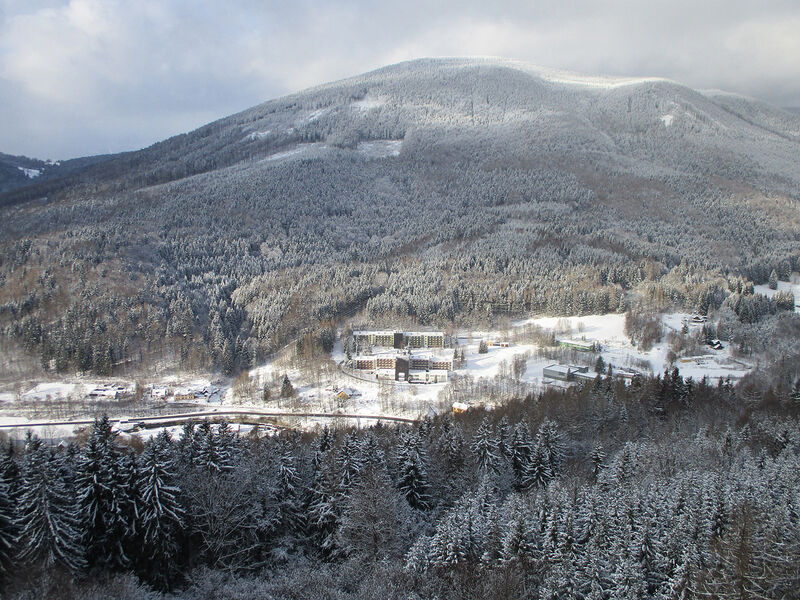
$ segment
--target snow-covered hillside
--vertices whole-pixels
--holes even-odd
[[[13,258],[0,264],[3,292],[0,330],[21,337],[18,314],[32,319],[26,340],[14,339],[35,364],[76,370],[104,357],[95,349],[110,344],[115,360],[145,364],[166,355],[232,371],[244,369],[302,333],[363,311],[368,319],[409,318],[425,325],[477,322],[491,309],[510,314],[588,314],[622,310],[627,295],[642,284],[662,286],[661,278],[683,276],[678,293],[685,310],[703,310],[686,290],[706,286],[705,295],[730,292],[721,278],[738,277],[762,284],[774,268],[783,276],[798,268],[796,203],[800,197],[800,116],[744,98],[700,92],[659,78],[620,79],[559,73],[514,61],[498,59],[433,59],[406,62],[269,101],[148,148],[95,164],[68,180],[52,181],[49,166],[33,181],[13,166],[14,176],[25,180],[25,190],[0,197],[0,252]]]

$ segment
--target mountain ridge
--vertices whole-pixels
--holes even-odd
[[[765,104],[726,94],[705,94],[660,78],[602,87],[595,76],[587,85],[544,79],[511,60],[429,59],[394,65],[269,101],[138,151],[118,155],[67,177],[1,195],[4,264],[0,268],[7,290],[0,297],[3,330],[9,339],[23,339],[18,319],[28,317],[36,334],[25,344],[51,362],[66,314],[79,315],[67,329],[82,326],[96,345],[109,330],[115,332],[114,352],[130,357],[131,348],[167,346],[180,356],[236,369],[286,342],[303,329],[359,312],[372,321],[410,320],[425,325],[486,318],[488,308],[513,313],[537,311],[561,314],[625,309],[632,295],[651,294],[697,310],[718,307],[738,277],[763,282],[774,269],[784,278],[799,268],[800,224],[796,208],[800,195],[800,118]],[[130,304],[146,312],[157,333],[143,334],[140,315],[132,321]],[[75,365],[83,343],[72,340],[59,364]],[[698,272],[699,287],[667,282],[677,268],[684,278]]]
[[[217,120],[188,133],[177,135],[139,150],[110,156],[111,160],[147,161],[147,155],[165,146],[179,146],[185,140],[196,142],[207,136],[208,132],[224,128],[231,130],[239,126],[251,142],[263,142],[271,135],[274,148],[281,148],[302,140],[280,135],[288,133],[259,128],[253,123],[266,120],[279,107],[327,105],[307,111],[310,119],[317,112],[331,107],[342,96],[358,94],[359,88],[372,86],[390,94],[383,104],[364,106],[364,113],[379,111],[398,89],[388,84],[409,76],[416,76],[428,69],[452,77],[454,71],[459,78],[464,71],[488,71],[497,70],[522,74],[533,79],[534,83],[550,89],[551,94],[538,93],[540,101],[560,90],[568,97],[577,89],[588,94],[599,94],[609,98],[621,89],[626,98],[632,97],[623,90],[634,86],[651,95],[659,92],[667,96],[679,97],[682,102],[673,102],[659,115],[651,115],[649,126],[663,124],[666,128],[679,123],[681,116],[714,122],[714,114],[708,114],[709,105],[698,115],[687,114],[671,115],[670,111],[679,110],[689,102],[709,98],[711,107],[734,116],[756,129],[794,141],[800,140],[800,119],[791,113],[764,103],[726,92],[712,91],[698,91],[664,78],[646,77],[642,78],[590,76],[547,68],[521,61],[487,58],[420,59],[383,67],[367,73],[324,84],[264,102],[248,109]],[[333,141],[334,145],[349,146],[359,143],[352,132],[342,131]],[[411,114],[413,125],[436,125],[436,118],[420,119],[419,114]],[[194,165],[186,171],[193,173],[205,172],[214,168],[216,163]],[[114,178],[114,171],[108,168],[98,173],[101,178]],[[478,124],[487,118],[487,113],[479,107],[477,113]],[[745,111],[753,112],[754,105],[760,107],[756,114],[744,115]],[[224,160],[221,165],[229,166],[237,161]],[[162,182],[172,180],[171,176],[161,176]],[[324,113],[313,120],[326,120]],[[470,120],[475,123],[476,115],[474,109]],[[312,131],[306,135],[320,136],[319,132]],[[504,122],[495,118],[494,125]],[[307,129],[308,122],[299,124]],[[285,129],[295,129],[290,123]],[[637,122],[639,128],[647,125]],[[221,148],[212,148],[212,154]],[[234,144],[242,140],[229,140]],[[508,122],[514,122],[510,114]]]

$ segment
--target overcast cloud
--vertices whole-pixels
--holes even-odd
[[[51,159],[136,149],[277,96],[403,60],[421,57],[487,55],[525,60],[545,66],[595,74],[667,77],[697,88],[718,88],[749,95],[783,106],[800,106],[800,3],[796,0],[609,0],[490,2],[484,0],[379,2],[372,0],[215,1],[189,0],[0,0],[0,151]]]

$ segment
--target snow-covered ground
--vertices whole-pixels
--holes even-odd
[[[367,94],[363,99],[355,101],[351,103],[351,107],[364,111],[373,109],[378,108],[386,104],[386,99],[377,97]]]
[[[439,400],[439,395],[448,384],[413,384],[361,379],[344,373],[335,364],[345,359],[339,341],[332,355],[332,360],[318,377],[312,370],[295,367],[286,367],[272,361],[249,372],[256,391],[250,398],[241,398],[232,388],[225,399],[226,403],[234,403],[238,406],[250,406],[283,410],[291,409],[296,412],[314,412],[377,415],[381,414],[414,418],[432,411],[437,412],[444,406]],[[289,377],[295,391],[294,398],[274,398],[279,392],[283,374]],[[268,404],[262,401],[260,391],[266,385],[271,385],[272,394]],[[307,425],[311,426],[329,423],[329,420],[308,418]],[[341,396],[342,391],[347,397]]]
[[[21,401],[41,401],[65,399],[72,395],[77,394],[88,393],[88,386],[85,384],[62,382],[48,382],[44,383],[40,383],[20,394]]]
[[[272,130],[266,130],[264,131],[254,131],[247,135],[248,139],[255,140],[261,139],[269,136],[272,134]]]
[[[37,169],[32,169],[21,167],[16,167],[21,171],[22,171],[27,178],[32,179],[36,178],[41,174],[41,170]]]
[[[795,277],[792,282],[782,281],[778,281],[776,290],[772,290],[768,285],[758,285],[754,286],[755,293],[762,294],[772,299],[778,291],[785,292],[791,292],[794,294],[795,302],[795,312],[800,312],[800,281]]]
[[[362,154],[371,158],[384,158],[392,156],[399,156],[403,140],[374,140],[372,141],[363,141],[358,143],[357,147],[357,151]]]
[[[562,387],[566,384],[543,378],[543,368],[562,359],[545,356],[559,356],[559,350],[538,348],[531,333],[532,326],[554,334],[557,340],[574,340],[597,343],[604,361],[615,369],[657,374],[676,365],[685,377],[718,379],[742,377],[752,368],[751,364],[731,356],[729,346],[717,351],[702,345],[698,356],[670,356],[668,333],[680,334],[686,322],[690,336],[696,336],[701,325],[691,324],[691,314],[672,313],[661,316],[665,336],[647,352],[633,346],[624,333],[624,315],[612,314],[575,317],[539,317],[514,322],[505,330],[456,332],[459,348],[465,351],[466,363],[451,374],[451,383],[429,384],[400,383],[355,377],[342,371],[339,366],[345,359],[341,341],[336,342],[330,359],[320,358],[303,365],[287,357],[277,358],[252,370],[235,382],[206,375],[172,376],[142,383],[147,393],[142,405],[136,405],[136,415],[168,408],[182,393],[187,395],[175,409],[192,403],[197,409],[226,408],[364,415],[363,422],[348,420],[347,424],[368,425],[375,422],[367,416],[380,415],[415,418],[448,410],[466,375],[475,383],[500,378],[513,383],[508,394],[512,395],[550,385]],[[133,382],[74,379],[57,382],[30,383],[14,392],[3,391],[0,395],[0,424],[72,419],[78,407],[84,411],[93,401],[102,402],[106,411],[110,398],[90,394],[98,390],[121,387],[129,392],[135,388]],[[54,440],[74,434],[73,426],[53,427],[37,427],[38,434]],[[313,428],[332,423],[331,418],[307,418],[285,422],[287,426]],[[289,377],[295,392],[294,397],[280,398],[283,375]],[[575,352],[573,359],[593,367],[595,354]],[[514,380],[514,362],[524,359],[525,370]],[[135,434],[144,437],[158,434],[158,427]],[[488,351],[480,354],[479,345],[483,339],[489,343]],[[166,397],[150,395],[149,390],[166,390]],[[132,406],[121,404],[119,417]],[[269,391],[269,399],[264,400],[264,388]],[[451,348],[439,351],[450,354]]]
[[[591,315],[580,317],[559,318],[549,317],[529,320],[521,323],[533,323],[547,330],[554,330],[558,339],[576,339],[599,343],[604,362],[617,368],[647,373],[646,365],[652,374],[658,374],[673,366],[667,361],[670,348],[666,338],[669,332],[680,333],[683,327],[684,321],[689,321],[693,315],[686,313],[669,313],[661,316],[665,336],[647,352],[633,346],[624,333],[625,317],[621,314]],[[731,355],[731,349],[727,346],[721,350],[713,350],[707,347],[701,356],[679,358],[674,362],[684,377],[701,378],[706,375],[713,380],[723,378],[740,379],[753,367],[739,359],[734,359]],[[701,325],[688,324],[690,335],[695,334]]]
[[[313,143],[307,143],[299,144],[293,148],[272,154],[261,160],[261,162],[268,162],[295,157],[309,152],[313,150],[323,150],[328,147],[324,144],[315,142]]]

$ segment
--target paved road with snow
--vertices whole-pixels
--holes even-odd
[[[357,419],[364,419],[410,423],[415,423],[419,419],[386,415],[339,413],[302,412],[269,411],[245,409],[219,410],[203,411],[157,416],[124,418],[109,418],[111,422],[118,424],[121,420],[127,422],[143,422],[147,423],[170,422],[212,417],[233,416],[293,417]],[[27,428],[41,426],[80,425],[88,425],[94,423],[94,419],[81,419],[79,420],[44,421],[8,424],[0,424],[0,428],[4,429],[19,428]]]

